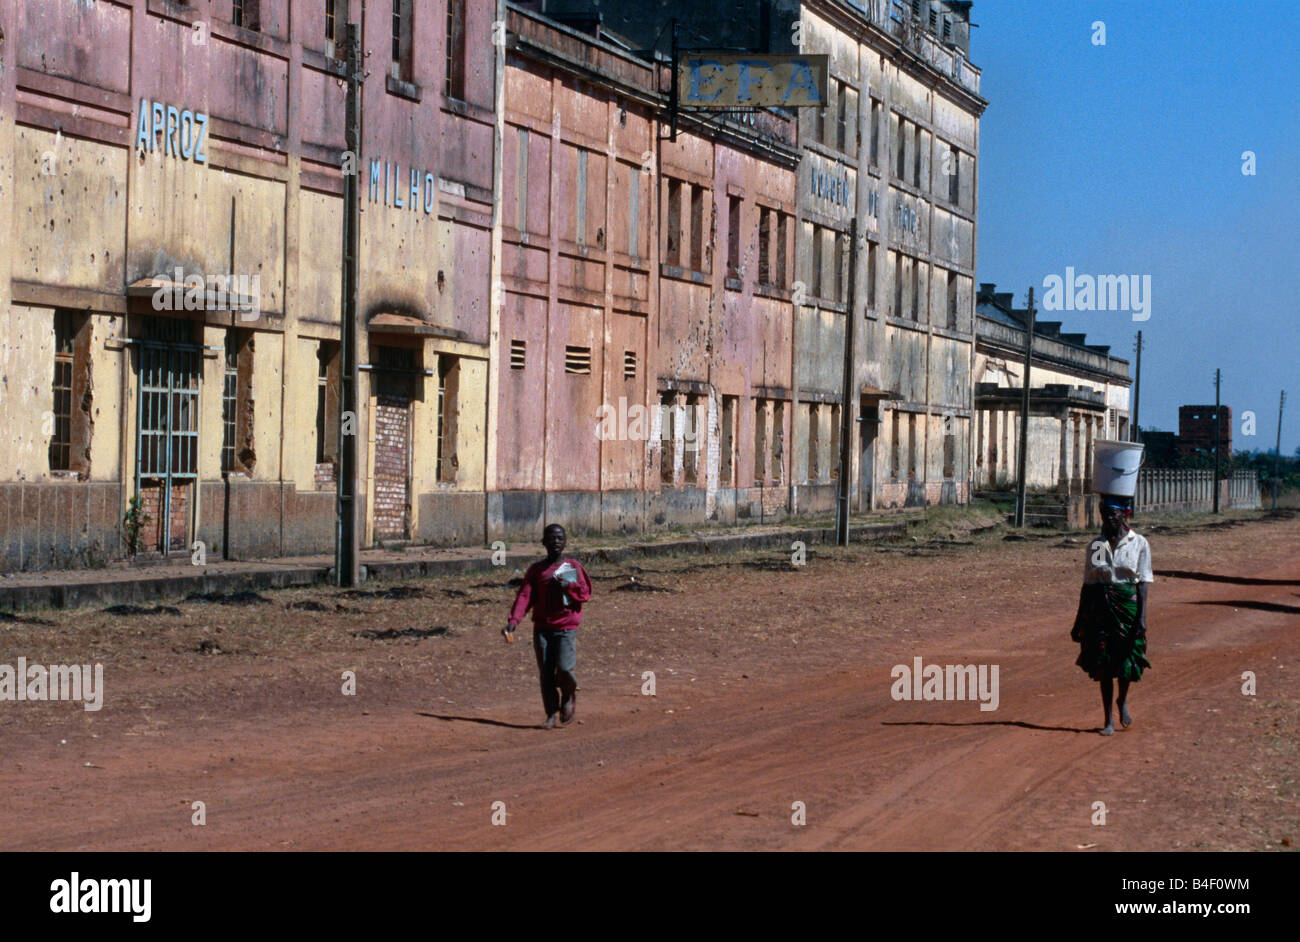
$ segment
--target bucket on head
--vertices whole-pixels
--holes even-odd
[[[1144,447],[1143,443],[1098,439],[1094,443],[1094,452],[1092,482],[1093,490],[1099,493],[1130,497],[1135,495],[1138,473],[1144,459]]]

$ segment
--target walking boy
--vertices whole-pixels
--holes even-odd
[[[592,589],[588,574],[576,559],[561,557],[567,542],[565,529],[556,523],[545,527],[542,542],[547,552],[546,558],[531,565],[525,574],[503,632],[507,642],[512,644],[514,630],[527,610],[532,607],[534,625],[533,646],[538,666],[543,702],[547,717],[541,728],[553,729],[558,721],[565,726],[574,720],[576,712],[576,632],[581,620],[581,605],[592,597]]]

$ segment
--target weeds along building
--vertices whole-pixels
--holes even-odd
[[[0,412],[7,439],[0,451],[0,561],[16,569],[84,562],[120,555],[134,538],[140,551],[190,554],[197,539],[208,557],[242,557],[327,551],[333,546],[338,440],[342,171],[361,173],[359,397],[364,542],[395,539],[482,540],[484,516],[495,85],[491,3],[246,0],[0,0],[0,266]],[[344,150],[343,24],[364,13],[363,151],[349,168]],[[141,503],[134,527],[122,523],[133,496]]]

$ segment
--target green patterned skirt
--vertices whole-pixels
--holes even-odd
[[[1137,637],[1137,583],[1094,583],[1085,585],[1071,637],[1082,645],[1076,664],[1094,680],[1102,681],[1112,677],[1136,682],[1141,679],[1142,671],[1151,666],[1146,657],[1146,642],[1144,637]]]

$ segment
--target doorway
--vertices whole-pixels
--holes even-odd
[[[410,503],[412,406],[414,377],[417,371],[415,351],[407,348],[376,346],[374,350],[374,417],[375,425],[373,525],[374,541],[410,539],[411,507]]]
[[[193,531],[194,499],[197,480],[201,346],[193,342],[193,325],[187,320],[149,316],[144,318],[137,359],[137,426],[135,492],[147,517],[139,535],[138,551],[166,554],[189,551]]]
[[[865,513],[874,509],[874,480],[875,450],[880,421],[878,405],[876,400],[863,398],[860,407],[860,477],[858,511]]]

